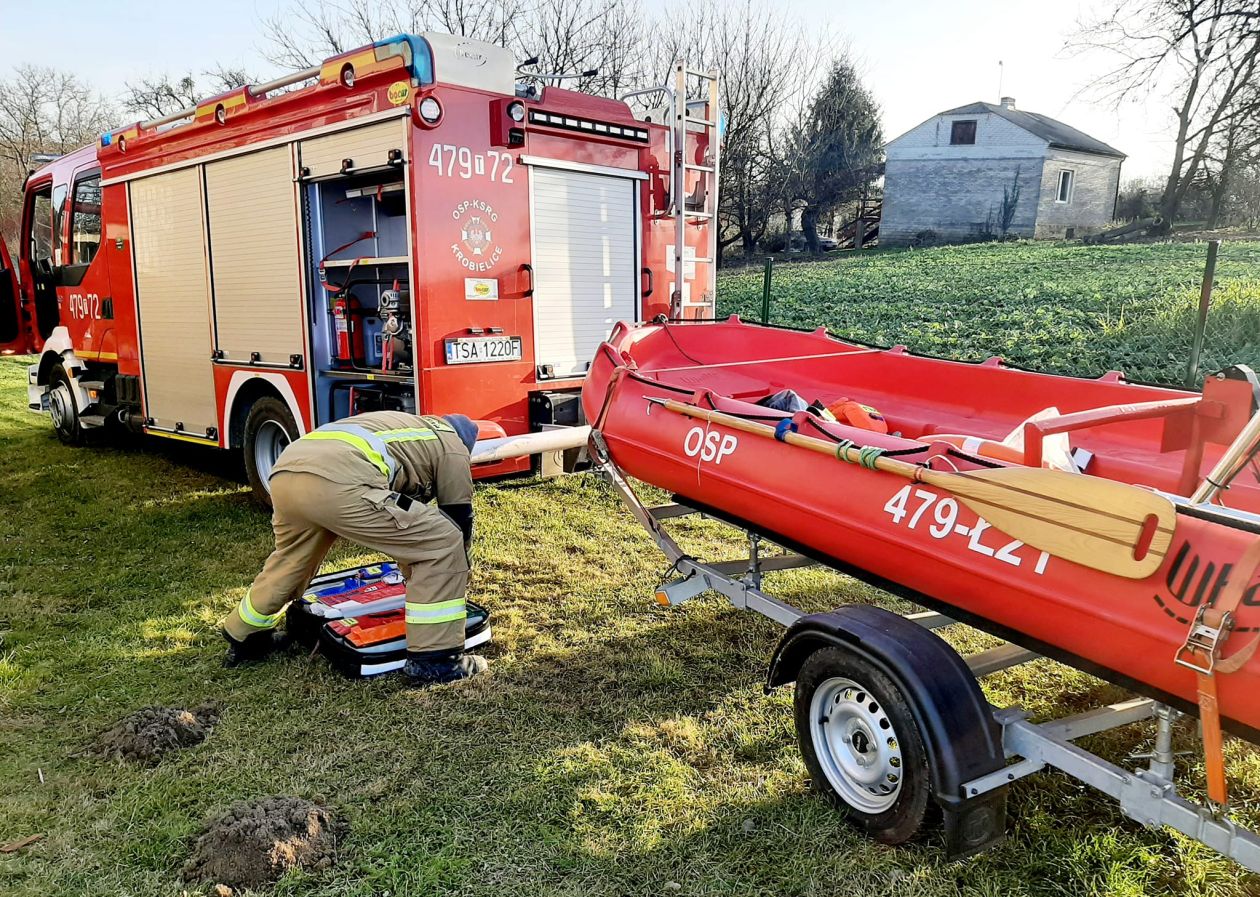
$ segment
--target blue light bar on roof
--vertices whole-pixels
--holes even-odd
[[[375,54],[378,61],[397,56],[402,57],[411,77],[420,84],[433,84],[434,72],[432,52],[427,42],[420,36],[409,34],[400,34],[374,43]]]

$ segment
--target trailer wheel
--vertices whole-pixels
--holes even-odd
[[[65,445],[81,445],[84,441],[84,435],[73,393],[74,389],[71,378],[63,365],[58,364],[53,370],[48,384],[50,417],[57,437]]]
[[[906,699],[886,675],[865,659],[831,646],[814,651],[804,662],[797,677],[794,699],[794,714],[800,748],[814,787],[845,812],[849,820],[879,842],[897,844],[910,840],[920,831],[930,806],[931,776],[925,746]]]
[[[287,405],[283,401],[271,396],[263,396],[252,405],[245,421],[242,444],[246,474],[255,497],[267,507],[271,507],[269,479],[275,464],[284,448],[299,437],[297,424]]]

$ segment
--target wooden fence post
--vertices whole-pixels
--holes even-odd
[[[773,257],[766,257],[763,278],[763,288],[762,301],[761,322],[763,325],[769,323],[769,319],[771,288],[771,283],[773,267]]]
[[[1200,362],[1205,336],[1208,315],[1214,286],[1216,265],[1221,240],[1210,240],[1208,244],[1207,257],[1200,295],[1196,325],[1186,377],[1186,387],[1193,389],[1198,383]]]

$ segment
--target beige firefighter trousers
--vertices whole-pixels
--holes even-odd
[[[405,510],[396,506],[397,495],[384,489],[335,483],[311,473],[281,470],[270,478],[275,548],[237,608],[222,623],[229,634],[238,640],[275,626],[285,605],[302,594],[338,536],[392,556],[406,577],[406,626],[408,651],[449,654],[463,650],[466,612],[465,599],[469,570],[461,529],[435,507],[416,501]]]

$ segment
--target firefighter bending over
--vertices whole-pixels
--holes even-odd
[[[287,637],[275,628],[285,605],[302,594],[338,535],[395,558],[407,581],[405,612],[408,657],[403,672],[420,685],[465,679],[486,669],[485,659],[464,653],[465,601],[473,523],[470,452],[477,439],[477,426],[463,414],[434,417],[384,411],[361,414],[322,426],[289,445],[276,463],[270,480],[275,548],[239,605],[223,622],[229,665],[262,658],[287,645]]]

